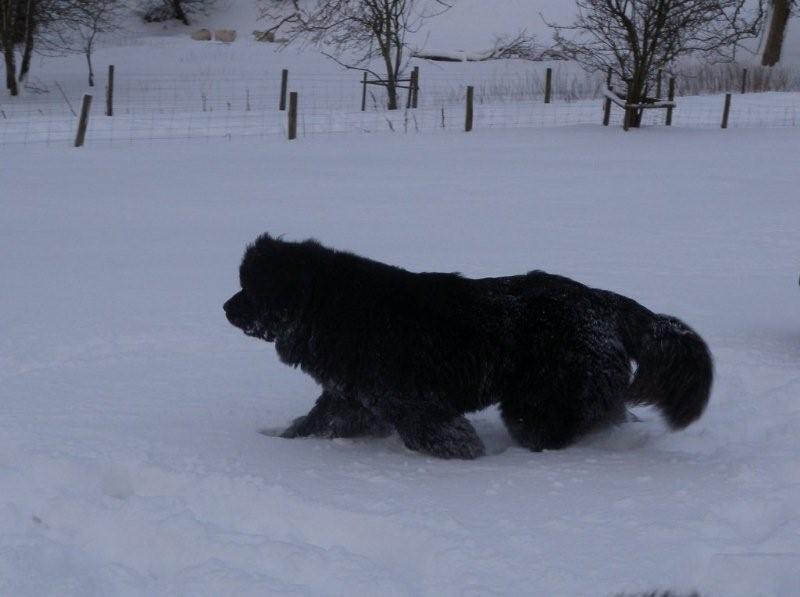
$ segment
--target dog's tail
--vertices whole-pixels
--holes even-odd
[[[623,306],[623,339],[630,356],[637,362],[637,369],[625,397],[625,403],[654,405],[660,410],[673,430],[682,429],[698,419],[702,414],[708,402],[713,379],[713,361],[706,343],[694,330],[678,319],[667,315],[654,314],[630,300],[637,308],[627,305]]]

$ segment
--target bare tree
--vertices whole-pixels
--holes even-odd
[[[18,95],[20,84],[27,78],[34,49],[43,54],[60,54],[70,52],[80,52],[86,56],[89,69],[89,82],[93,84],[92,52],[98,34],[116,29],[124,0],[0,0],[0,36],[6,71],[6,86],[12,95]],[[16,72],[16,49],[22,45],[22,58],[18,79]]]
[[[88,86],[94,86],[94,72],[92,60],[93,49],[98,35],[111,32],[119,28],[119,19],[122,6],[120,0],[73,0],[73,10],[71,16],[71,20],[67,25],[72,34],[68,34],[71,48],[84,54],[87,62],[88,72]]]
[[[780,60],[786,31],[789,19],[796,10],[798,5],[798,0],[771,0],[770,5],[767,34],[766,40],[762,57],[762,65],[767,66],[775,66]]]
[[[12,95],[17,95],[20,84],[24,81],[29,71],[32,56],[37,35],[46,30],[49,23],[59,22],[67,11],[72,0],[0,0],[0,39],[2,43],[6,69],[6,85]],[[15,70],[16,63],[15,50],[17,45],[23,45],[21,65],[18,82]]]
[[[36,21],[35,14],[38,8],[36,0],[27,0],[25,12],[24,41],[24,46],[21,63],[19,77],[20,84],[24,81],[29,71],[32,57],[35,37],[34,34],[36,26]]]
[[[555,31],[555,49],[575,60],[588,69],[605,72],[608,68],[626,85],[624,96],[628,105],[633,106],[628,115],[630,127],[639,127],[644,104],[660,69],[666,69],[679,58],[692,54],[702,54],[713,60],[732,60],[741,41],[758,36],[763,14],[761,2],[754,8],[750,0],[577,0],[578,16],[572,25],[565,26],[549,24]]]
[[[408,60],[407,36],[417,31],[426,20],[447,10],[451,4],[444,0],[262,0],[261,17],[270,23],[270,32],[281,30],[288,43],[297,42],[318,45],[324,54],[346,68],[365,71],[385,81],[389,110],[398,108],[398,80]],[[375,72],[370,63],[376,58],[382,61],[384,76]]]
[[[22,56],[19,75],[19,82],[23,83],[29,73],[32,56],[39,37],[46,34],[49,25],[60,22],[66,14],[70,13],[72,6],[72,0],[18,0],[20,17],[19,19],[20,27],[19,41],[23,46]]]

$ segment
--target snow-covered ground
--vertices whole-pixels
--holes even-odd
[[[384,134],[313,137],[292,144],[277,139],[91,145],[82,150],[37,145],[0,149],[0,596],[191,595],[599,595],[668,588],[712,595],[795,595],[800,564],[800,401],[800,321],[797,129],[728,131],[654,128],[635,132],[587,127],[405,136]],[[397,438],[344,441],[277,439],[257,430],[281,428],[311,405],[317,390],[304,375],[279,364],[271,346],[246,338],[225,321],[220,305],[237,289],[237,265],[246,243],[265,230],[294,239],[310,237],[414,270],[458,270],[469,276],[503,275],[541,268],[630,295],[651,308],[683,317],[706,337],[716,358],[717,379],[707,415],[684,432],[669,435],[653,413],[563,451],[534,454],[513,445],[494,410],[473,417],[490,455],[473,462],[443,462],[407,451]]]

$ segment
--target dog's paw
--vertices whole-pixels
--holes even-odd
[[[411,449],[425,453],[438,458],[447,459],[462,459],[469,460],[478,458],[485,455],[485,447],[471,423],[465,417],[461,416],[443,424],[432,424],[428,422],[414,425],[398,425],[398,430],[406,446]]]
[[[313,434],[315,430],[308,423],[308,416],[302,416],[295,419],[290,426],[281,433],[280,432],[280,437],[286,439],[291,439],[301,437],[306,437]]]
[[[485,455],[486,451],[484,444],[473,427],[466,418],[461,417],[450,426],[443,428],[441,433],[437,433],[430,443],[428,449],[429,453],[434,456],[447,459],[462,459],[469,460],[476,459]]]
[[[429,446],[426,452],[435,457],[445,459],[454,459],[473,460],[484,456],[486,452],[483,442],[479,439],[466,439],[462,441],[450,442],[440,444],[436,444]]]

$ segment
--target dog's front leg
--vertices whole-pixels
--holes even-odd
[[[377,415],[358,401],[337,395],[325,390],[317,400],[315,405],[307,415],[297,418],[280,436],[284,438],[292,438],[312,436],[331,438],[345,438],[369,435],[381,437],[387,436],[391,431],[391,426]]]
[[[439,458],[450,459],[475,459],[485,454],[485,447],[471,423],[463,415],[443,422],[417,415],[413,417],[408,417],[396,422],[396,427],[404,443],[409,449],[426,453]]]

